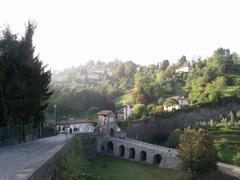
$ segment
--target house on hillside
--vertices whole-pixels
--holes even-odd
[[[116,112],[118,121],[119,120],[126,120],[132,116],[132,108],[131,106],[127,104],[124,104],[120,107],[122,108],[119,108]]]
[[[132,107],[128,104],[124,104],[122,105],[123,115],[123,119],[126,120],[132,116]]]
[[[189,103],[188,99],[183,96],[175,96],[170,98],[165,102],[164,106],[164,110],[168,111],[172,111],[174,109],[180,109],[189,105]]]
[[[88,120],[72,119],[74,120],[69,120],[59,121],[55,124],[57,124],[57,131],[60,133],[66,133],[66,132],[70,134],[83,133],[89,133],[94,132],[95,128],[97,124],[97,122],[95,121]]]
[[[192,66],[190,64],[186,64],[180,67],[175,70],[175,73],[183,72],[188,73],[192,71]]]

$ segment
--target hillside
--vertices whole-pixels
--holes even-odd
[[[240,91],[240,64],[238,53],[232,53],[227,49],[220,48],[213,52],[212,56],[206,59],[190,60],[183,56],[174,64],[170,64],[168,60],[161,61],[156,64],[151,64],[147,66],[141,66],[130,61],[124,62],[117,60],[108,63],[89,61],[86,65],[82,65],[78,67],[73,67],[60,72],[53,73],[52,88],[55,92],[51,100],[49,107],[56,104],[58,108],[58,115],[60,119],[68,117],[86,117],[90,114],[95,112],[100,109],[110,109],[114,110],[119,107],[124,103],[128,103],[132,105],[139,104],[144,104],[147,110],[145,116],[151,112],[162,111],[164,106],[173,106],[174,102],[173,96],[185,97],[188,102],[192,105],[207,102],[216,102],[223,97],[235,95],[238,96]]]

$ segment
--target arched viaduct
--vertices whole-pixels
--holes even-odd
[[[112,155],[126,159],[145,163],[158,165],[159,167],[170,168],[176,168],[178,159],[177,157],[178,153],[178,151],[174,149],[164,147],[151,144],[140,141],[134,140],[135,139],[125,138],[123,139],[116,137],[105,136],[104,139],[101,144],[100,151],[105,152]]]

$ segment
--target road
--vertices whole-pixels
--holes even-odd
[[[55,136],[41,139],[33,141],[28,143],[11,146],[0,148],[0,180],[7,180],[10,176],[14,174],[18,171],[25,168],[27,166],[32,163],[39,157],[44,153],[52,149],[58,145],[62,144],[66,141],[66,136],[64,135],[57,135],[59,136]]]

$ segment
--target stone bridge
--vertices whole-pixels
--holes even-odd
[[[170,168],[176,168],[178,159],[177,157],[178,153],[179,152],[175,149],[168,148],[143,142],[128,138],[124,138],[124,139],[116,137],[105,136],[101,144],[98,145],[98,149],[102,152],[106,152],[115,156],[119,157],[133,161],[136,161],[145,163],[158,165],[159,167]]]

